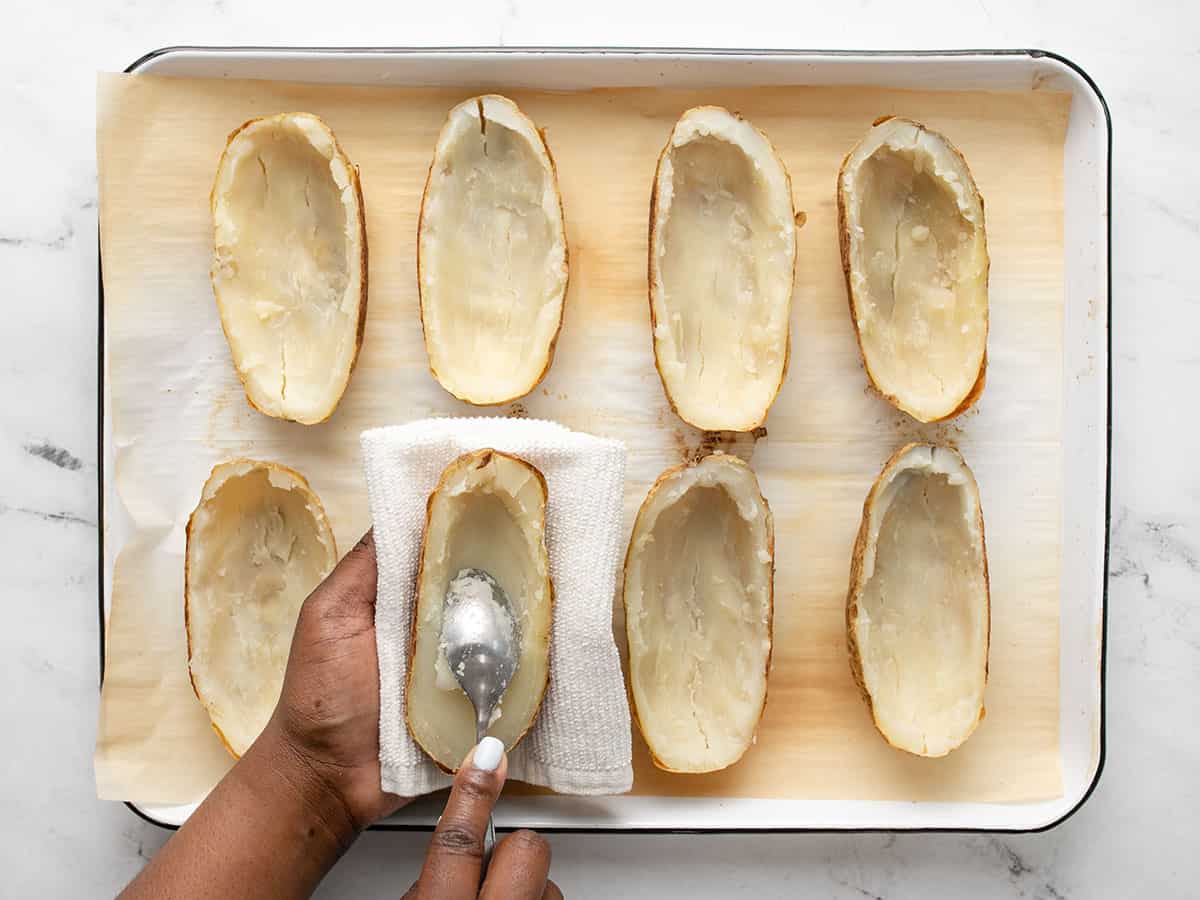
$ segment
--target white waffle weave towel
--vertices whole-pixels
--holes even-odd
[[[415,587],[427,499],[445,466],[462,454],[486,447],[517,455],[539,468],[548,485],[546,538],[555,593],[555,610],[551,641],[549,685],[536,725],[510,755],[508,776],[568,794],[616,794],[632,787],[630,714],[619,659],[612,632],[612,606],[619,563],[625,450],[621,443],[571,431],[551,421],[498,418],[440,418],[365,431],[361,438],[370,507],[374,522],[379,573],[376,630],[381,686],[380,753],[382,789],[401,796],[416,796],[448,785],[451,781],[423,753],[408,733],[404,717],[405,691]]]

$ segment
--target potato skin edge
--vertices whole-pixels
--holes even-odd
[[[666,398],[673,414],[686,424],[709,431],[726,431],[736,433],[752,432],[763,425],[787,377],[791,360],[790,315],[794,292],[798,253],[798,228],[794,232],[794,241],[792,259],[791,286],[788,299],[789,322],[784,351],[784,360],[778,383],[761,416],[754,422],[744,427],[733,428],[707,429],[688,419],[681,413],[669,388],[660,364],[657,336],[657,317],[655,311],[656,292],[654,274],[654,263],[657,247],[655,234],[658,211],[657,198],[662,162],[672,148],[674,126],[658,156],[650,196],[648,226],[647,279],[652,348],[655,366]],[[796,213],[790,173],[778,151],[765,132],[755,127],[770,149],[783,172],[792,220],[794,225]],[[680,115],[680,120],[694,110],[713,107],[691,107]],[[745,121],[738,113],[729,113],[741,121]]]
[[[450,477],[460,469],[491,455],[500,456],[519,464],[535,475],[541,487],[542,500],[541,555],[546,566],[551,628],[547,635],[544,649],[548,662],[556,604],[553,579],[549,575],[548,551],[545,545],[545,523],[548,498],[548,487],[543,473],[533,464],[518,456],[489,448],[483,448],[461,455],[446,466],[426,501],[426,514],[418,565],[416,582],[418,589],[423,580],[426,560],[426,538],[431,520],[433,500],[445,487]],[[409,735],[430,761],[446,774],[454,775],[462,761],[451,767],[434,755],[421,741],[412,723],[411,708],[413,669],[412,662],[415,658],[417,641],[419,597],[417,596],[410,630],[408,650],[409,666],[405,681],[404,719]],[[549,683],[549,664],[533,713],[525,728],[504,751],[509,752],[516,748],[527,735],[539,718]]]
[[[246,464],[269,471],[278,471],[295,481],[313,507],[314,515],[320,529],[327,537],[334,559],[338,557],[335,537],[322,502],[303,475],[291,467],[275,462],[240,457],[216,464],[210,472],[197,505],[189,516],[185,531],[184,588],[184,623],[189,682],[197,699],[208,714],[208,708],[196,683],[191,665],[193,647],[190,610],[192,573],[191,568],[191,550],[195,517],[206,501],[204,494],[208,484],[220,468],[230,465]],[[209,715],[211,727],[226,750],[236,759],[240,758],[217,723]]]
[[[853,547],[846,604],[846,633],[849,664],[852,677],[865,703],[873,725],[885,742],[898,751],[925,758],[942,758],[965,744],[986,716],[986,703],[981,703],[978,716],[974,724],[959,743],[942,754],[919,754],[895,744],[879,723],[875,705],[866,684],[862,666],[861,649],[858,643],[855,628],[859,612],[859,601],[865,582],[863,575],[863,561],[869,540],[869,515],[880,490],[887,485],[898,468],[901,460],[908,452],[923,443],[911,441],[894,452],[885,463],[869,490],[863,505],[862,517]],[[970,474],[977,503],[975,524],[979,530],[982,552],[985,614],[987,622],[984,652],[984,682],[985,692],[989,674],[991,626],[990,579],[982,506],[974,476],[958,451],[952,447],[939,444],[924,444],[956,455]]]
[[[751,740],[737,757],[724,765],[711,768],[693,769],[673,768],[656,754],[641,719],[632,685],[632,675],[631,671],[628,694],[631,716],[643,738],[652,762],[659,770],[674,774],[709,774],[725,770],[740,762],[753,745],[766,706],[770,688],[770,673],[774,647],[774,630],[775,538],[773,516],[768,501],[759,489],[759,497],[767,511],[768,535],[768,550],[771,560],[768,596],[768,614],[767,623],[768,651],[764,666],[764,675],[766,686]],[[622,605],[624,614],[627,646],[631,644],[629,607],[626,595],[627,574],[633,550],[634,538],[639,531],[644,510],[657,492],[666,482],[683,470],[697,466],[703,459],[674,465],[665,470],[656,478],[638,510],[622,566]],[[729,460],[736,460],[735,465],[750,465],[729,454]],[[726,456],[720,453],[712,455]]]
[[[843,181],[850,159],[861,142],[860,139],[845,156],[839,168],[836,193],[839,247],[850,317],[862,365],[872,392],[915,420],[927,424],[949,421],[967,411],[979,400],[985,386],[988,360],[987,339],[990,329],[990,295],[985,318],[984,350],[974,384],[955,408],[941,416],[925,417],[908,408],[896,395],[886,392],[880,385],[870,367],[858,323],[855,298],[851,282],[850,239]],[[981,209],[985,208],[984,195],[979,191],[964,155],[945,135],[927,128],[915,120],[886,115],[874,120],[872,128],[896,118],[906,121],[940,138],[962,163],[969,177],[972,190],[980,201]],[[984,290],[988,290],[990,274],[990,261],[985,213],[985,221],[981,228],[985,259],[983,278]]]
[[[310,116],[320,122],[332,138],[335,157],[340,158],[346,167],[357,198],[360,242],[359,265],[360,274],[359,313],[356,329],[355,346],[350,360],[345,383],[328,410],[311,418],[296,418],[270,413],[256,404],[249,390],[246,376],[232,360],[232,341],[211,267],[209,273],[222,331],[230,348],[231,361],[248,403],[253,409],[269,417],[306,425],[320,424],[331,418],[348,388],[356,366],[364,338],[368,299],[368,247],[366,227],[366,212],[359,171],[346,154],[335,133],[321,117],[311,113],[286,113],[273,116],[251,118],[229,133],[218,161],[217,177],[221,171],[231,144],[247,127],[270,118],[287,117],[300,114]],[[216,175],[209,195],[210,217],[215,223],[217,179]]]
[[[565,317],[570,288],[570,244],[567,238],[567,226],[555,159],[546,140],[544,129],[538,127],[515,102],[504,96],[530,124],[538,137],[549,161],[563,232],[565,279],[563,289],[563,300],[556,329],[548,345],[545,362],[541,371],[526,389],[505,399],[482,402],[460,394],[447,387],[433,362],[432,356],[429,352],[429,334],[425,320],[425,304],[422,286],[421,234],[424,223],[427,197],[437,156],[436,146],[427,171],[426,181],[422,192],[417,221],[416,264],[419,318],[426,352],[427,367],[437,383],[453,397],[474,407],[487,408],[517,401],[527,396],[537,388],[548,374],[554,360]],[[467,99],[482,99],[485,95]]]

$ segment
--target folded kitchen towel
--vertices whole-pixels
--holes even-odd
[[[382,789],[400,796],[414,796],[446,786],[451,782],[424,754],[407,731],[404,709],[416,580],[427,500],[445,466],[463,453],[487,447],[520,456],[543,472],[548,488],[546,539],[555,594],[548,691],[535,725],[510,755],[508,776],[568,794],[613,794],[628,791],[632,785],[630,714],[619,659],[612,632],[612,609],[620,549],[625,450],[621,443],[575,432],[553,422],[499,418],[442,418],[365,431],[361,437],[370,507],[374,522],[379,573],[376,630],[381,685],[380,753]]]

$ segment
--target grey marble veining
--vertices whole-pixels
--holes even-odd
[[[0,895],[53,897],[112,894],[150,858],[167,836],[118,805],[95,801],[91,770],[97,701],[96,345],[94,72],[120,69],[150,48],[170,44],[589,44],[885,48],[1035,46],[1059,50],[1083,65],[1104,89],[1114,116],[1113,499],[1109,632],[1108,763],[1092,800],[1066,824],[1045,835],[846,835],[716,837],[555,836],[555,876],[570,897],[817,897],[884,900],[1023,897],[1050,900],[1200,896],[1200,716],[1200,476],[1194,386],[1200,379],[1200,271],[1195,262],[1200,223],[1198,15],[1194,7],[1160,2],[1115,6],[1081,2],[878,3],[871,0],[823,6],[766,2],[654,4],[621,0],[584,7],[530,0],[483,3],[390,5],[350,0],[331,6],[237,0],[74,3],[5,7],[0,38],[0,158],[5,176],[0,203],[0,262],[5,297],[0,342],[0,587],[6,621],[0,631],[0,717],[10,728],[0,773]],[[320,890],[324,897],[398,897],[416,873],[422,837],[372,833],[361,839]]]

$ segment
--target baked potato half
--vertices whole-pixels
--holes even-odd
[[[210,198],[215,243],[210,279],[234,366],[252,406],[270,416],[310,425],[331,417],[348,385],[363,338],[367,305],[367,244],[364,207],[358,172],[325,122],[311,113],[287,113],[247,121],[230,135],[221,157]]]
[[[629,678],[635,716],[657,767],[673,773],[703,773],[721,770],[737,762],[751,745],[765,705],[772,644],[774,541],[772,516],[751,468],[736,456],[715,453],[694,464],[670,468],[657,479],[638,512],[625,559],[623,596],[629,654]]]
[[[988,286],[989,264],[983,202],[964,156],[942,135],[906,118],[887,118],[879,121],[846,157],[838,176],[839,236],[851,316],[868,379],[873,388],[895,406],[921,422],[941,421],[962,413],[979,398],[985,383],[989,321]]]
[[[456,398],[477,405],[503,404],[529,394],[550,368],[562,320],[568,281],[568,249],[555,165],[542,133],[514,102],[497,94],[470,98],[452,108],[439,136],[422,198],[417,241],[417,262],[421,320],[431,371],[440,384]]]
[[[406,718],[412,738],[439,767],[454,772],[476,742],[474,709],[450,670],[440,638],[445,595],[452,581],[465,570],[478,569],[491,575],[507,595],[520,632],[520,654],[517,668],[488,730],[511,750],[524,737],[538,715],[548,682],[550,640],[554,597],[544,536],[547,498],[546,481],[536,468],[520,458],[487,448],[458,457],[445,469],[429,500],[419,568],[406,694]]]
[[[189,673],[194,692],[209,715],[213,729],[233,757],[242,756],[265,727],[279,698],[297,619],[303,602],[337,564],[336,542],[320,500],[300,473],[273,462],[239,459],[214,466],[187,526],[185,565],[185,620]]]
[[[703,430],[746,432],[760,426],[781,386],[789,355],[789,322],[796,252],[794,212],[789,175],[769,139],[749,122],[720,107],[704,106],[687,110],[676,123],[659,159],[652,189],[649,226],[649,299],[656,365],[670,404],[683,421]]]
[[[960,454],[950,447],[910,443],[891,456],[867,495],[853,552],[846,612],[851,672],[867,703],[877,730],[892,747],[920,756],[941,757],[958,748],[984,718],[984,690],[987,682],[990,623],[990,593],[983,517],[977,481]]]

